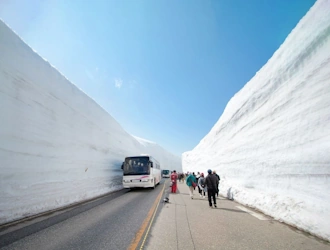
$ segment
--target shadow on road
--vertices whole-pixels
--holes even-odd
[[[219,208],[214,208],[212,209],[224,210],[232,212],[243,213],[247,213],[245,211],[233,209],[224,208],[218,207]]]

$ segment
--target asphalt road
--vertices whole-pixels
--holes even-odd
[[[69,209],[39,218],[8,228],[0,230],[0,245],[1,249],[89,249],[128,249],[136,237],[137,232],[141,231],[141,226],[145,224],[145,220],[150,214],[151,210],[155,205],[163,190],[164,180],[154,189],[136,189],[131,191],[123,190],[106,196],[91,202]]]
[[[194,199],[190,199],[187,186],[183,183],[178,183],[179,191],[175,194],[169,194],[168,179],[154,189],[121,190],[98,199],[75,207],[33,219],[5,229],[0,227],[0,249],[7,249],[97,249],[127,249],[131,250],[140,248],[153,250],[172,249],[258,249],[299,250],[330,249],[330,243],[324,241],[280,222],[235,202],[222,197],[218,198],[218,208],[209,209],[207,200],[196,195]],[[160,198],[165,196],[170,198],[168,203],[159,202]]]

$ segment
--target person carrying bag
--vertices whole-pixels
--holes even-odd
[[[186,181],[187,186],[189,187],[190,195],[191,199],[193,199],[193,195],[194,187],[196,187],[197,184],[196,183],[197,181],[195,176],[191,173],[190,173],[187,178]]]

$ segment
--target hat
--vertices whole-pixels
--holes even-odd
[[[210,169],[209,168],[207,172],[210,174],[212,173],[212,170]]]

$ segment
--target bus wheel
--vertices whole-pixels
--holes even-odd
[[[154,180],[153,188],[154,190],[156,186],[155,179]]]

